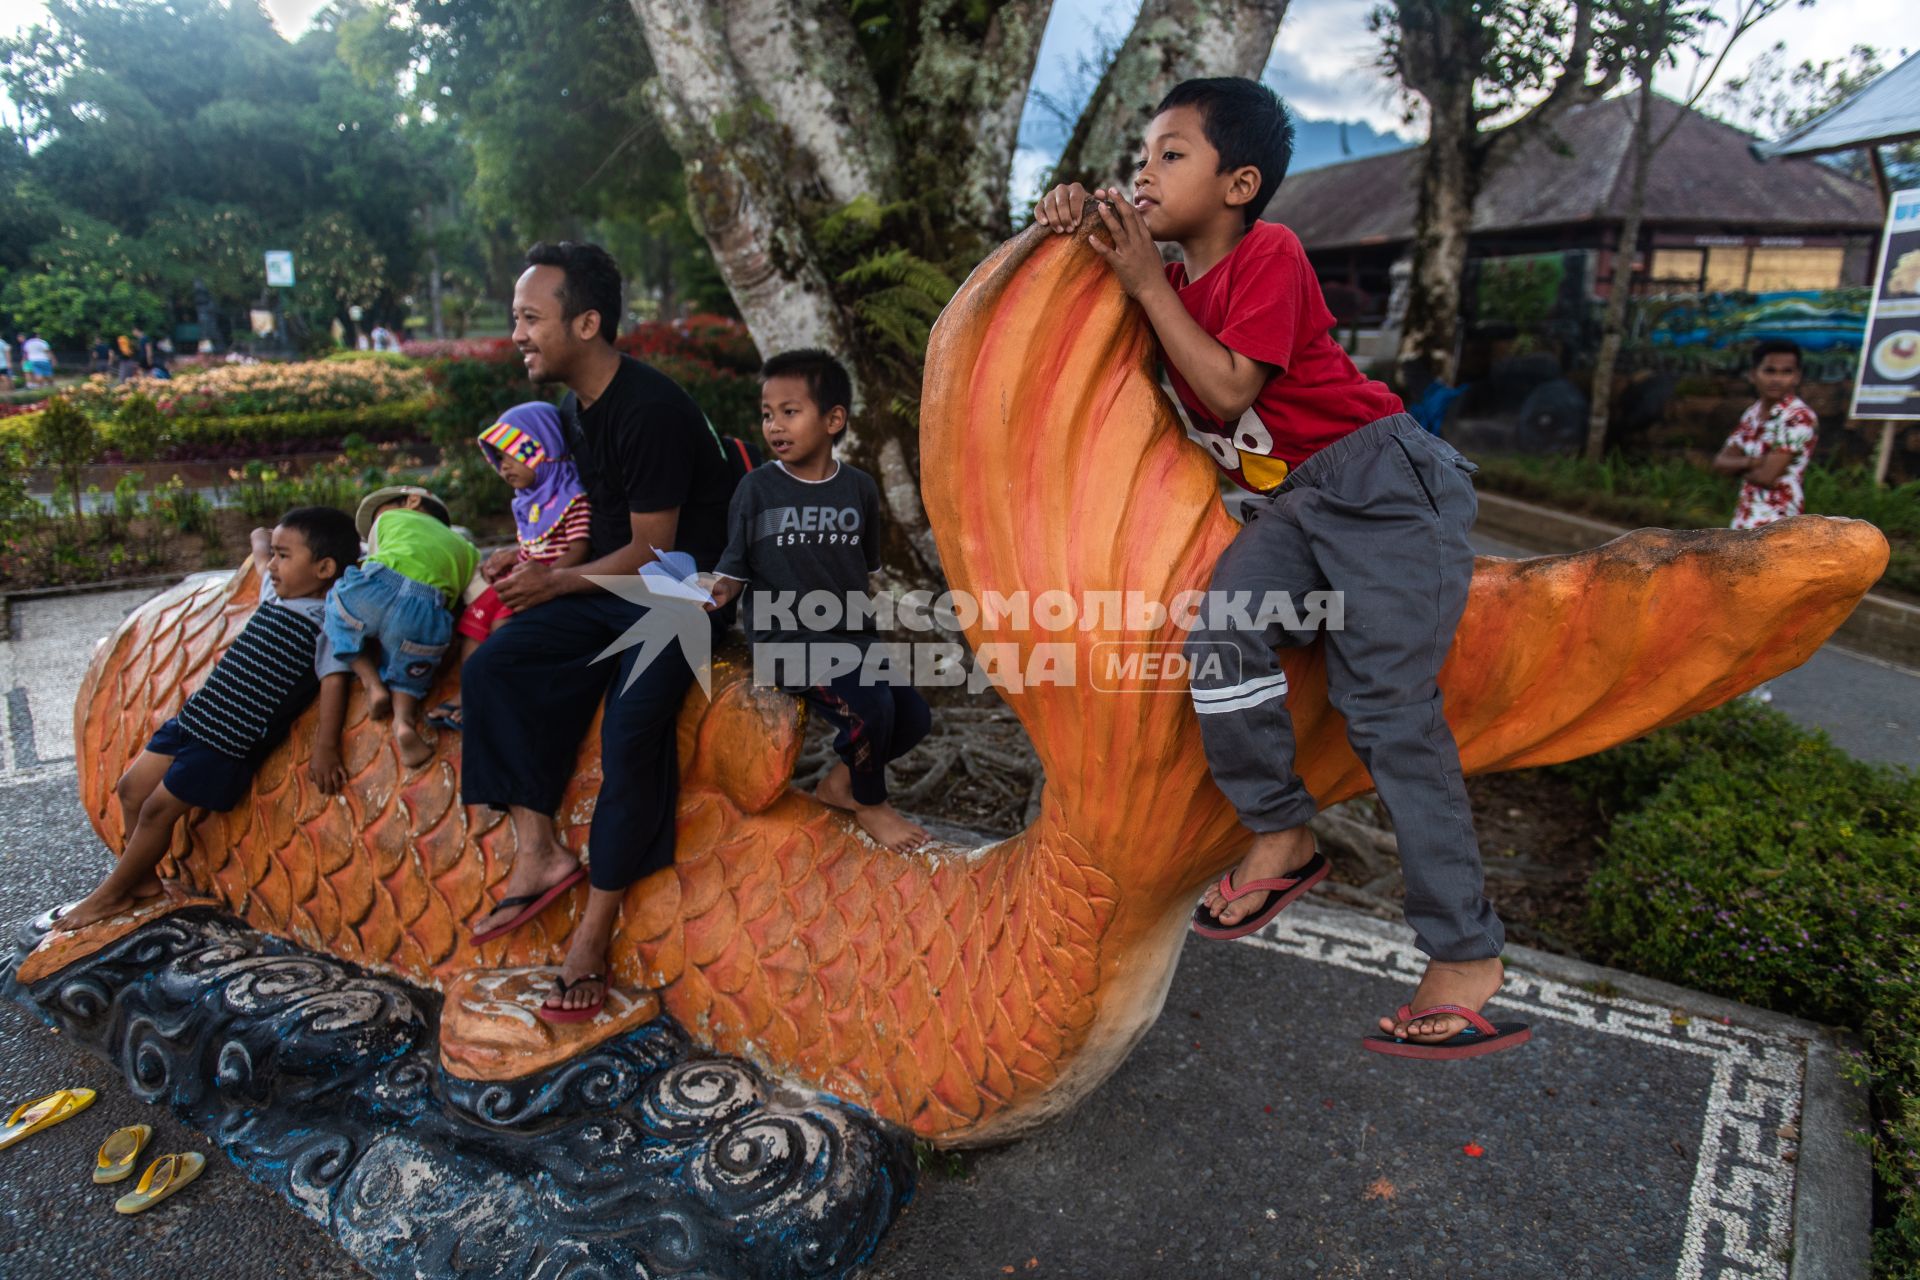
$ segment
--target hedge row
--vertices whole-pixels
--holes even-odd
[[[268,452],[335,447],[346,437],[357,435],[369,441],[409,440],[423,437],[430,405],[425,398],[346,409],[267,414],[165,418],[152,455],[164,460],[207,459],[235,456],[253,457]],[[30,451],[38,412],[0,419],[0,447],[12,443]],[[104,450],[118,460],[123,452],[118,418],[104,418],[95,423]]]
[[[1865,1046],[1859,1069],[1871,1086],[1878,1114],[1874,1149],[1881,1201],[1876,1237],[1877,1275],[1920,1278],[1920,939],[1920,780],[1906,770],[1857,761],[1777,712],[1740,702],[1563,769],[1613,818],[1601,867],[1591,883],[1588,922],[1608,961],[1624,968],[1857,1032]]]

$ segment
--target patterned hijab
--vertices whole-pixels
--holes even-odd
[[[479,434],[478,441],[490,464],[497,468],[502,455],[511,457],[533,469],[536,478],[527,488],[515,490],[512,507],[521,544],[536,542],[559,524],[569,506],[585,493],[574,462],[570,458],[557,409],[546,402],[528,402],[506,410],[496,423]]]

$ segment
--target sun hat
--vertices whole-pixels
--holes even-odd
[[[415,496],[421,499],[421,509],[434,516],[443,523],[451,525],[450,513],[445,503],[430,491],[420,486],[400,485],[380,488],[368,495],[359,505],[355,518],[356,528],[363,541],[370,535],[375,512],[385,504]]]

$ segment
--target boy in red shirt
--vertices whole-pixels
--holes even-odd
[[[1297,238],[1281,224],[1258,222],[1290,160],[1292,127],[1278,97],[1250,79],[1186,81],[1167,95],[1149,126],[1131,194],[1059,186],[1041,200],[1035,219],[1061,233],[1073,232],[1091,209],[1109,238],[1091,240],[1151,322],[1166,357],[1168,382],[1189,434],[1237,484],[1252,492],[1244,527],[1214,568],[1211,601],[1249,592],[1256,618],[1263,599],[1333,590],[1343,598],[1343,625],[1326,631],[1329,693],[1396,824],[1407,892],[1406,915],[1431,963],[1412,1001],[1363,1042],[1369,1050],[1420,1058],[1472,1056],[1524,1043],[1525,1026],[1489,1024],[1478,1012],[1501,986],[1504,929],[1483,894],[1483,872],[1457,752],[1436,681],[1466,601],[1474,557],[1466,536],[1477,512],[1469,461],[1422,429],[1388,388],[1363,376],[1329,334],[1334,322]],[[1313,635],[1210,616],[1188,641],[1189,655],[1237,653],[1191,685],[1211,774],[1254,837],[1248,856],[1197,907],[1193,927],[1204,936],[1233,939],[1259,929],[1327,873],[1307,825],[1317,806],[1293,770],[1294,743],[1276,645],[1309,643]],[[1155,241],[1178,243],[1185,261],[1164,268]]]

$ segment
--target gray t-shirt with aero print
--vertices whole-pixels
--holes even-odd
[[[729,508],[729,541],[715,571],[746,582],[743,620],[749,635],[757,643],[842,639],[870,640],[873,635],[848,629],[845,602],[849,595],[866,596],[869,574],[879,568],[880,495],[873,479],[865,472],[841,462],[825,480],[813,482],[796,478],[778,460],[753,470],[738,485]],[[756,593],[813,592],[831,592],[839,603],[833,615],[841,624],[820,631],[776,626],[776,620],[756,618],[753,597]],[[787,609],[798,623],[799,614],[790,602]]]

